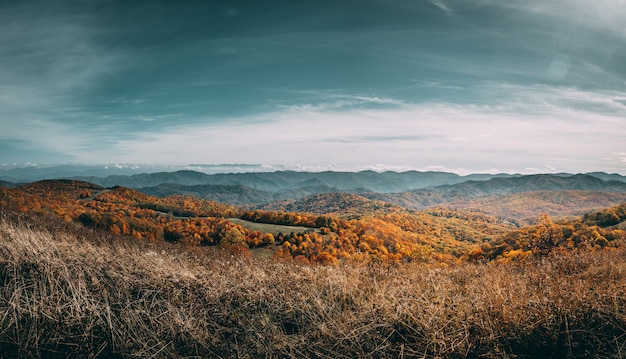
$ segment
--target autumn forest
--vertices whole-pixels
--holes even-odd
[[[316,210],[309,205],[308,212],[290,212],[247,209],[190,196],[153,197],[132,189],[117,186],[108,188],[77,180],[44,180],[9,189],[0,189],[0,207],[48,217],[52,220],[80,223],[84,226],[108,231],[115,235],[128,236],[138,240],[163,241],[189,246],[219,246],[243,255],[254,255],[258,249],[270,249],[273,258],[294,260],[305,263],[335,264],[341,261],[372,261],[385,264],[415,262],[437,264],[452,264],[464,261],[499,261],[522,260],[528,256],[545,255],[553,251],[589,251],[617,249],[626,245],[626,232],[620,225],[626,218],[626,204],[588,213],[581,217],[555,221],[545,214],[536,213],[536,223],[520,227],[507,217],[489,215],[477,210],[434,207],[422,210],[412,210],[346,193],[329,194],[315,197]],[[261,230],[255,228],[255,224],[268,224]],[[331,214],[325,213],[328,208],[335,208]]]

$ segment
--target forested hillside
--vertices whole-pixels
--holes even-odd
[[[47,180],[12,188],[0,188],[0,207],[28,213],[51,216],[67,222],[77,222],[89,227],[104,229],[114,234],[130,236],[138,240],[165,241],[192,246],[218,245],[244,255],[254,254],[257,248],[270,249],[274,257],[331,264],[343,261],[374,261],[385,263],[417,262],[450,264],[465,260],[491,260],[501,258],[520,259],[532,254],[540,254],[555,247],[571,250],[592,250],[623,247],[624,231],[620,229],[620,207],[605,210],[610,214],[589,214],[583,219],[555,223],[548,216],[542,216],[539,225],[519,229],[509,220],[472,210],[436,208],[420,211],[412,211],[386,203],[369,200],[361,196],[344,194],[329,194],[313,197],[296,205],[292,211],[250,210],[190,196],[153,197],[132,189],[121,187],[106,188],[86,182],[66,180]],[[256,223],[283,226],[280,231],[262,231],[251,224]],[[560,237],[556,238],[554,226],[558,226]],[[237,218],[245,221],[232,221],[228,218]],[[294,228],[288,232],[284,228]]]

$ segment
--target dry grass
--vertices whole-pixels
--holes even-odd
[[[179,358],[205,357],[384,358],[415,358],[626,357],[626,254],[622,252],[585,253],[570,257],[556,255],[522,265],[466,265],[450,268],[430,268],[413,265],[390,267],[371,265],[329,267],[300,265],[252,258],[237,258],[211,249],[187,251],[175,246],[122,239],[68,225],[46,224],[4,213],[0,225],[0,358],[132,357]]]

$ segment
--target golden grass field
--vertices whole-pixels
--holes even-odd
[[[46,223],[40,218],[0,212],[0,357],[5,358],[398,358],[626,358],[626,252],[620,250],[553,255],[520,263],[464,264],[445,268],[414,264],[384,266],[371,263],[332,266],[310,265],[251,257],[238,257],[217,248],[194,248],[116,237],[69,223]]]

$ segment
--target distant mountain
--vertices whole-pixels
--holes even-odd
[[[450,202],[489,196],[539,191],[587,190],[611,192],[626,192],[626,182],[618,181],[604,181],[593,175],[544,174],[538,175],[489,175],[477,174],[464,177],[444,172],[380,172],[366,171],[354,173],[348,172],[293,172],[289,171],[262,173],[219,174],[209,175],[198,172],[186,171],[164,172],[126,176],[111,176],[104,178],[89,177],[80,179],[108,187],[118,185],[137,189],[152,196],[188,195],[236,205],[258,205],[280,200],[305,198],[314,195],[337,192],[359,194],[369,199],[388,202],[411,209],[418,209]],[[467,177],[475,180],[464,181]]]
[[[569,176],[546,174],[539,174],[537,175],[531,175],[507,178],[495,178],[485,181],[467,181],[459,184],[438,186],[437,188],[440,192],[452,195],[458,198],[463,196],[474,197],[479,197],[487,195],[517,193],[544,190],[556,191],[563,190],[600,190],[614,192],[626,192],[626,182],[612,181],[605,181],[595,176],[584,174],[578,174]]]
[[[274,192],[292,189],[324,186],[340,191],[367,191],[387,193],[394,192],[399,192],[445,184],[455,184],[467,179],[454,173],[440,172],[425,172],[411,171],[398,173],[389,171],[380,173],[372,171],[350,172],[301,172],[289,171],[246,173],[215,174],[209,175],[198,172],[185,170],[173,172],[162,172],[147,174],[139,174],[128,176],[110,176],[102,178],[94,177],[78,177],[77,179],[99,184],[108,187],[118,185],[133,188],[139,188],[156,186],[165,183],[173,183],[183,185],[240,185],[254,189]]]
[[[372,193],[362,194],[368,198],[390,202],[411,209],[419,209],[431,206],[457,201],[463,201],[482,197],[539,191],[555,191],[578,190],[613,192],[626,192],[626,182],[614,181],[604,181],[592,175],[580,174],[568,176],[545,174],[503,178],[495,178],[485,181],[468,181],[452,185],[443,185],[432,188],[396,193]]]
[[[18,185],[12,182],[6,181],[4,181],[0,180],[0,188],[13,188],[17,186],[19,186]]]
[[[180,170],[191,170],[208,174],[223,173],[268,172],[287,169],[287,166],[273,166],[254,164],[221,164],[217,165],[205,164],[193,164],[181,166],[170,166],[139,164],[119,164],[85,165],[71,164],[53,165],[45,164],[41,165],[33,164],[20,165],[0,164],[0,180],[10,181],[16,183],[26,183],[46,179],[57,179],[79,177],[98,177],[103,178],[109,176],[130,176],[135,174],[165,172],[172,172]]]
[[[123,164],[89,165],[70,164],[54,165],[45,164],[41,165],[33,164],[20,165],[0,164],[0,180],[16,183],[26,183],[46,179],[66,179],[78,177],[85,179],[97,178],[99,183],[107,182],[107,185],[118,185],[131,184],[136,180],[143,183],[133,184],[133,188],[154,186],[164,182],[158,182],[164,173],[188,172],[196,172],[209,175],[221,174],[207,183],[185,183],[183,178],[168,179],[166,182],[189,185],[204,184],[241,184],[248,185],[256,176],[250,176],[236,183],[232,180],[244,174],[263,174],[263,178],[275,178],[277,173],[279,177],[291,177],[287,181],[292,185],[315,178],[331,187],[337,187],[343,190],[360,187],[379,192],[398,192],[447,184],[453,184],[470,180],[484,181],[493,178],[523,176],[519,174],[473,174],[462,176],[445,172],[429,172],[409,171],[400,173],[391,171],[383,172],[366,171],[356,172],[311,172],[295,171],[288,166],[280,165],[240,164],[193,164],[178,166],[169,166],[142,164]],[[626,182],[626,177],[616,173],[592,172],[587,174],[605,180]],[[358,185],[359,181],[368,184],[377,183],[379,188]],[[145,174],[155,174],[155,181],[146,178]],[[572,176],[567,173],[551,174],[561,176]],[[344,185],[335,185],[338,180],[343,181]],[[140,175],[133,179],[123,178]],[[384,182],[394,182],[389,185]],[[263,189],[276,190],[270,188]]]
[[[18,182],[25,183],[48,179],[55,179],[96,176],[97,177],[104,177],[112,175],[131,175],[140,172],[154,172],[166,169],[162,167],[144,166],[118,166],[114,165],[108,166],[92,166],[70,165],[46,166],[40,166],[32,165],[23,167],[13,166],[15,167],[0,166],[0,179],[16,183]]]
[[[587,173],[587,174],[598,178],[607,181],[615,181],[626,182],[626,176],[623,176],[615,173],[611,174],[609,174],[602,172],[590,172],[592,173]]]
[[[532,175],[506,174],[473,174],[465,176],[444,172],[427,172],[411,171],[398,173],[390,171],[381,173],[372,171],[350,172],[306,172],[284,171],[209,174],[191,170],[132,174],[127,175],[125,171],[137,171],[138,168],[111,168],[71,166],[58,166],[46,168],[0,168],[0,179],[5,181],[1,186],[13,186],[18,180],[5,179],[46,174],[50,176],[83,173],[71,178],[97,184],[104,187],[122,186],[137,189],[152,196],[189,195],[220,202],[251,207],[282,200],[295,200],[328,193],[350,193],[360,195],[370,200],[383,201],[410,209],[419,209],[452,202],[467,201],[483,197],[508,195],[522,192],[578,190],[614,192],[626,192],[626,177],[619,175],[600,172],[573,175],[565,173]],[[112,170],[120,174],[101,177],[96,175]],[[200,165],[191,168],[207,169]],[[97,176],[85,176],[86,172]]]

